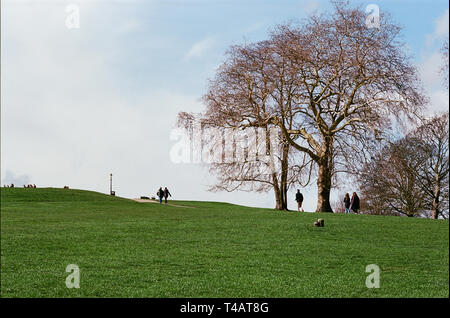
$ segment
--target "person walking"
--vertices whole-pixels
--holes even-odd
[[[302,209],[303,196],[299,189],[298,188],[296,195],[296,199],[298,207],[298,211],[304,212],[303,207]]]
[[[164,189],[164,194],[165,204],[167,204],[168,195],[169,196],[171,196],[171,194],[166,186]]]
[[[344,202],[343,200],[345,207],[345,214],[349,214],[350,213],[350,209],[351,201],[350,197],[348,193],[346,193],[345,195]]]
[[[358,210],[360,209],[360,200],[356,193],[357,192],[353,192],[353,194],[351,200],[351,210],[358,214]]]
[[[164,195],[164,192],[162,188],[163,187],[160,187],[157,193],[157,195],[159,198],[159,202],[161,205],[162,201]]]

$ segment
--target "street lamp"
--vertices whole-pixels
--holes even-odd
[[[112,190],[112,173],[110,173],[110,195],[116,196],[115,195],[115,191]]]

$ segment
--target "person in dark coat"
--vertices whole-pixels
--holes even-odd
[[[350,213],[350,209],[351,201],[350,197],[348,193],[346,193],[345,197],[343,203],[344,201],[345,209],[345,213],[348,214]]]
[[[351,203],[351,210],[358,214],[358,210],[360,209],[360,200],[355,191],[352,196]]]
[[[303,196],[299,189],[298,188],[296,195],[296,200],[298,205],[298,209],[299,213],[300,211],[304,212],[303,207],[302,209]]]
[[[162,201],[162,200],[164,196],[164,189],[163,191],[162,187],[160,187],[156,194],[157,194],[157,195],[159,198],[159,202],[161,205]]]
[[[169,188],[165,187],[164,192],[165,205],[166,204],[167,204],[168,195],[169,196],[171,196],[171,194],[168,189]]]

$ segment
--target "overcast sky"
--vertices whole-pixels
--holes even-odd
[[[246,205],[273,208],[275,204],[272,193],[262,194],[241,192],[229,193],[212,193],[205,190],[215,181],[206,168],[197,164],[173,164],[170,159],[170,150],[175,141],[169,139],[179,111],[201,112],[203,108],[200,98],[205,91],[208,78],[213,77],[216,67],[223,61],[226,49],[232,44],[265,39],[270,28],[279,23],[302,18],[314,10],[323,11],[330,7],[329,1],[309,0],[284,1],[274,0],[199,0],[121,1],[94,0],[76,1],[2,0],[1,20],[1,183],[19,186],[33,182],[39,187],[69,187],[109,193],[109,173],[114,175],[114,189],[118,195],[129,198],[154,195],[159,186],[168,186],[175,199],[223,201]],[[351,1],[365,6],[374,2],[381,10],[389,11],[397,22],[404,27],[403,35],[414,61],[418,67],[431,100],[430,112],[448,109],[448,92],[444,89],[438,71],[442,62],[439,50],[444,39],[448,38],[449,20],[448,1],[397,0],[375,1]],[[303,189],[305,196],[305,210],[314,210],[316,206],[316,188]],[[79,7],[79,28],[69,28],[74,10],[65,11],[70,3]],[[334,198],[339,193],[350,189],[342,189],[334,191]],[[291,195],[289,205],[294,208],[294,199]]]

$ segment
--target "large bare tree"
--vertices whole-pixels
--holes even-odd
[[[268,40],[252,44],[237,45],[230,48],[227,53],[228,57],[218,70],[215,77],[210,81],[207,93],[202,97],[207,109],[201,114],[188,114],[183,112],[179,114],[179,125],[187,127],[189,122],[198,121],[204,127],[224,128],[223,142],[231,146],[231,160],[220,160],[210,164],[210,169],[217,177],[217,184],[210,189],[219,190],[233,191],[238,189],[243,190],[264,191],[273,190],[275,195],[277,209],[283,210],[287,209],[287,192],[292,184],[305,185],[309,182],[310,173],[304,176],[305,167],[309,167],[311,173],[311,159],[305,155],[292,148],[279,128],[271,119],[278,117],[284,104],[273,97],[280,70],[274,67],[272,45]],[[252,133],[256,128],[258,132],[253,144],[247,140],[244,144],[244,155],[239,156],[238,147],[243,145],[233,140],[233,136],[228,136],[226,132],[239,130],[244,133]],[[288,125],[293,125],[293,114],[284,114]],[[256,155],[256,160],[249,160],[249,152],[252,148]],[[263,156],[267,160],[261,160]],[[287,71],[291,70],[286,66]]]
[[[349,8],[345,3],[339,2],[335,6],[335,11],[330,15],[313,16],[299,26],[282,26],[272,34],[272,41],[277,49],[277,58],[286,60],[297,77],[293,101],[287,100],[291,107],[285,107],[286,111],[296,114],[294,124],[289,127],[283,117],[274,119],[284,133],[287,140],[295,149],[307,153],[318,167],[317,185],[318,189],[317,212],[331,211],[330,200],[330,192],[334,175],[341,171],[352,173],[352,165],[356,159],[364,158],[365,150],[370,148],[390,127],[393,118],[414,118],[426,101],[415,69],[403,50],[403,46],[399,39],[400,28],[390,21],[389,16],[381,16],[380,28],[368,28],[365,23],[366,17],[361,8]]]
[[[274,29],[267,41],[234,46],[229,50],[227,58],[211,81],[204,99],[207,111],[195,117],[207,125],[245,129],[253,126],[269,130],[276,127],[280,130],[281,168],[269,176],[277,198],[277,208],[284,208],[287,180],[303,179],[305,184],[309,181],[312,171],[316,172],[318,192],[317,212],[331,212],[330,193],[338,172],[354,173],[357,168],[356,162],[364,161],[366,154],[364,150],[372,148],[390,128],[393,119],[411,119],[419,114],[421,107],[425,102],[417,72],[404,52],[399,38],[400,28],[390,21],[389,16],[382,16],[379,28],[371,28],[366,25],[366,15],[361,8],[351,8],[344,2],[336,2],[332,13],[312,16],[300,24],[281,25]],[[214,169],[220,175],[230,175],[223,165],[215,165]],[[193,114],[180,113],[181,118],[190,118]],[[241,165],[234,165],[234,171],[243,171]]]

